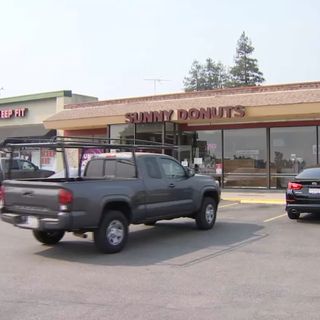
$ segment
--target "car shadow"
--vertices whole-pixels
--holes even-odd
[[[320,213],[309,213],[305,214],[301,214],[299,219],[296,220],[298,221],[296,222],[301,223],[320,224]]]
[[[193,221],[183,222],[175,221],[166,222],[159,222],[154,227],[140,226],[133,226],[130,231],[128,241],[125,248],[119,254],[102,254],[97,251],[92,240],[65,240],[54,246],[48,247],[43,245],[37,255],[48,258],[87,264],[118,266],[118,265],[133,266],[160,264],[184,265],[195,259],[201,259],[209,256],[221,254],[229,251],[238,246],[244,245],[265,236],[259,233],[264,227],[260,225],[250,223],[226,222],[217,222],[214,228],[208,231],[201,231],[196,229]]]

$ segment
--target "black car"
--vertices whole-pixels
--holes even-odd
[[[43,178],[48,177],[55,173],[54,171],[50,170],[41,169],[37,166],[31,162],[27,160],[14,158],[15,159],[4,158],[0,158],[0,185],[3,180],[8,179],[18,179],[39,178]],[[9,173],[9,165],[10,167],[10,176]],[[9,164],[11,160],[11,165]]]
[[[286,193],[286,209],[289,219],[298,219],[301,213],[320,213],[320,167],[314,167],[312,168],[308,168],[304,170],[295,177],[293,181],[289,182]]]

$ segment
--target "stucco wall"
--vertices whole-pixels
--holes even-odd
[[[32,124],[42,124],[44,119],[48,118],[47,117],[56,113],[56,98],[51,98],[49,99],[39,100],[22,102],[6,104],[0,106],[0,111],[3,110],[23,108],[27,108],[28,110],[24,117],[17,117],[13,116],[9,118],[0,118],[0,127],[7,126],[25,125]]]

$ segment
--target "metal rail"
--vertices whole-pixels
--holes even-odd
[[[135,140],[134,143],[125,143],[127,144],[119,143],[114,143],[117,141],[121,141],[121,139],[97,138],[68,137],[62,137],[58,136],[51,139],[28,139],[22,138],[6,139],[0,143],[0,149],[13,148],[24,148],[28,147],[30,148],[34,147],[45,148],[96,148],[98,147],[108,149],[144,149],[142,150],[151,149],[178,149],[177,145],[167,144],[163,144],[155,142],[143,140]]]
[[[79,149],[80,153],[78,168],[78,174],[80,177],[83,157],[86,149],[90,149],[95,148],[102,149],[106,152],[112,149],[116,149],[120,151],[128,151],[132,152],[132,156],[136,169],[136,173],[137,175],[136,154],[137,151],[158,150],[177,150],[178,146],[170,144],[163,144],[156,142],[144,140],[140,140],[126,139],[126,144],[121,143],[124,139],[103,138],[81,137],[71,137],[57,136],[49,139],[37,138],[10,138],[6,139],[0,143],[0,150],[10,154],[10,159],[8,171],[8,176],[10,179],[13,155],[14,150],[26,148],[42,148],[53,149],[57,152],[62,152],[65,173],[65,177],[69,178],[69,169],[66,149]]]

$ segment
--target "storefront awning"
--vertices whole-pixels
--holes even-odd
[[[44,137],[48,138],[56,135],[56,130],[51,130],[47,129],[41,124],[36,124],[34,125],[16,126],[12,126],[0,127],[0,141],[1,141],[7,138],[18,137]]]

